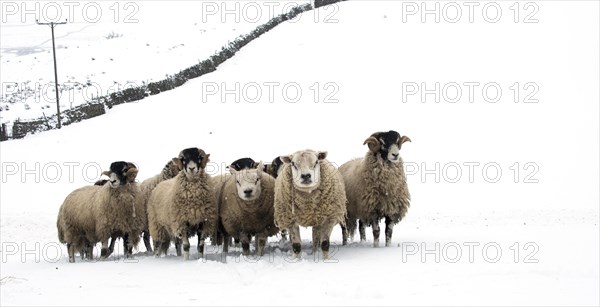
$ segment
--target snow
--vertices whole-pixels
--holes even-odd
[[[178,89],[112,108],[107,114],[68,127],[1,143],[2,181],[0,197],[1,301],[3,305],[270,305],[294,304],[382,305],[599,305],[599,141],[598,2],[538,2],[537,24],[514,23],[510,3],[499,2],[504,14],[498,23],[489,23],[476,14],[471,24],[465,16],[458,23],[420,21],[420,15],[403,16],[403,2],[350,1],[338,4],[334,16],[338,23],[324,21],[333,11],[325,8],[305,14],[299,21],[282,24],[242,49],[214,73],[190,81]],[[100,177],[100,170],[117,160],[133,161],[140,166],[140,181],[159,172],[164,164],[183,148],[197,146],[211,154],[211,174],[219,173],[224,165],[245,155],[263,161],[304,148],[329,151],[329,159],[339,165],[366,152],[362,143],[372,132],[393,129],[413,139],[402,147],[412,201],[407,217],[394,228],[393,247],[373,249],[370,227],[367,231],[367,242],[342,246],[339,226],[332,233],[333,260],[325,262],[309,252],[311,229],[302,229],[303,260],[293,263],[276,237],[269,238],[271,249],[263,259],[243,259],[238,249],[225,256],[208,245],[207,258],[185,262],[174,256],[157,259],[145,255],[141,245],[134,260],[123,260],[121,251],[107,261],[67,263],[66,248],[57,242],[55,220],[59,207],[67,193]],[[172,18],[190,26],[174,36],[187,37],[185,51],[193,41],[192,13]],[[494,95],[482,96],[481,87],[494,81],[503,91],[497,103],[486,102]],[[169,46],[171,37],[144,31],[131,29],[134,37],[154,36],[158,46]],[[461,100],[449,103],[441,88],[456,89],[455,83],[463,90]],[[422,81],[429,90],[440,82],[440,103],[429,93],[421,103]],[[175,53],[159,56],[166,68],[180,69]],[[141,78],[162,73],[159,64],[136,75]],[[534,87],[524,88],[529,81],[539,88],[532,97],[538,103],[523,103]],[[95,38],[89,43],[102,45],[100,55],[109,54],[106,40]],[[470,103],[466,82],[480,82]],[[519,82],[518,104],[514,102],[513,83]],[[73,61],[82,75],[92,68]],[[134,44],[129,35],[122,36],[124,45]],[[416,85],[420,88],[415,95],[406,94]],[[2,81],[7,76],[2,55]],[[294,89],[303,91],[296,103]],[[263,94],[251,104],[258,88]],[[36,65],[21,57],[27,68]],[[225,37],[220,26],[213,33]],[[158,63],[148,54],[138,56]],[[520,19],[527,15],[522,3]],[[120,68],[106,73],[119,75]],[[159,11],[168,7],[158,2]]]

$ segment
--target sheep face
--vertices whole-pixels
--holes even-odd
[[[207,154],[202,150],[198,148],[189,148],[181,151],[178,158],[174,158],[172,161],[181,169],[183,170],[185,174],[188,179],[194,178],[201,174],[209,161],[210,154]]]
[[[403,143],[407,141],[412,141],[406,136],[402,136],[396,131],[391,130],[387,132],[378,132],[373,134],[365,140],[364,144],[368,144],[369,150],[375,154],[379,154],[384,161],[388,161],[393,163],[397,163],[400,161],[400,157],[399,152]]]
[[[233,162],[229,167],[237,171],[240,171],[244,169],[249,169],[256,168],[257,164],[256,163],[253,159],[249,158],[242,158]]]
[[[261,191],[261,181],[260,179],[262,174],[263,168],[262,161],[256,169],[248,169],[248,168],[238,171],[233,168],[230,168],[230,172],[235,176],[236,182],[237,193],[239,198],[246,201],[252,201],[260,197]]]
[[[134,182],[138,172],[137,168],[134,163],[129,162],[120,161],[114,162],[110,165],[110,170],[102,173],[110,178],[108,182],[112,188],[116,188],[122,185],[129,183]]]
[[[328,152],[317,152],[310,150],[303,151],[299,151],[292,155],[280,157],[283,162],[291,164],[293,182],[296,189],[309,193],[319,187],[320,181],[320,161],[326,158]]]

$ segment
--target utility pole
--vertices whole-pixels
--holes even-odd
[[[57,113],[58,129],[62,128],[61,127],[61,119],[60,115],[59,96],[58,83],[57,74],[57,66],[56,57],[55,46],[54,27],[57,25],[65,24],[68,22],[60,22],[40,23],[37,19],[36,21],[38,25],[49,25],[51,29],[52,41],[53,56],[54,62],[54,67],[55,87],[56,99],[57,109]]]

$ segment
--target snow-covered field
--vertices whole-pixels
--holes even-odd
[[[251,43],[213,73],[191,81],[181,87],[134,103],[116,106],[105,115],[55,130],[0,144],[2,179],[0,195],[1,305],[368,305],[599,305],[599,100],[599,3],[590,1],[570,2],[476,2],[469,22],[469,4],[440,2],[440,22],[431,14],[422,22],[420,2],[350,1],[303,15],[298,21],[283,24]],[[95,180],[114,160],[134,161],[140,168],[139,179],[150,177],[183,148],[197,146],[211,154],[211,172],[218,173],[225,164],[244,156],[270,162],[275,156],[306,148],[329,151],[329,159],[338,164],[365,154],[364,139],[374,132],[392,129],[413,139],[402,148],[412,201],[407,217],[394,228],[393,247],[371,248],[372,237],[367,229],[367,242],[342,246],[339,226],[332,232],[333,260],[325,262],[306,252],[298,263],[290,260],[275,237],[270,239],[271,249],[263,259],[242,258],[237,250],[226,255],[210,248],[205,259],[184,262],[175,256],[157,259],[143,255],[143,245],[134,260],[124,260],[121,253],[105,262],[67,262],[66,248],[57,242],[56,215],[65,196],[72,190]],[[182,16],[161,15],[162,20],[188,24],[185,44],[202,44],[190,38],[203,24],[192,27],[195,16],[188,9]],[[133,45],[134,37],[154,37],[158,46],[166,49],[173,36],[137,29],[118,39]],[[104,57],[112,40],[101,38],[89,42],[101,46],[98,57]],[[76,57],[71,64],[81,74],[94,67]],[[183,61],[167,51],[158,58],[140,54],[152,61]],[[159,64],[135,75],[139,78],[163,74]],[[13,57],[26,68],[35,67],[28,55]],[[304,252],[310,244],[310,229],[302,229]],[[449,22],[457,8],[463,13],[458,23]],[[435,83],[439,83],[439,102],[435,102]],[[503,12],[493,24],[493,9]],[[7,78],[2,55],[2,81]],[[226,37],[217,25],[214,34]],[[168,10],[166,1],[154,5]]]

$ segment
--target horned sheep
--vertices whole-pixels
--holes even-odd
[[[198,148],[189,148],[181,151],[178,157],[172,160],[183,170],[176,177],[162,182],[153,190],[148,201],[148,212],[149,230],[154,242],[155,255],[159,257],[162,252],[166,254],[171,241],[175,241],[177,253],[180,254],[180,244],[183,243],[183,259],[188,261],[190,247],[189,238],[198,233],[198,253],[201,258],[204,252],[204,239],[214,233],[218,216],[217,206],[213,191],[209,184],[209,177],[204,170],[209,160],[209,154]]]
[[[356,226],[356,220],[359,219],[359,229],[361,241],[365,241],[365,226],[372,226],[375,247],[379,246],[379,237],[380,233],[379,222],[384,217],[386,226],[385,232],[386,246],[390,246],[394,224],[400,222],[404,217],[410,205],[410,194],[408,190],[402,159],[399,154],[402,144],[411,140],[406,136],[402,136],[396,131],[374,133],[363,142],[370,148],[365,157],[352,160],[339,167],[339,171],[345,181],[347,201],[347,214],[346,227],[342,226],[343,238],[343,245],[347,244],[348,239],[353,236]]]
[[[126,253],[127,257],[131,256],[131,250],[137,245],[143,225],[145,212],[139,212],[141,207],[141,195],[140,188],[135,182],[138,170],[133,163],[120,161],[110,164],[110,170],[102,173],[110,178],[107,185],[93,185],[80,188],[70,193],[64,201],[59,211],[57,222],[59,241],[67,244],[69,262],[75,262],[75,251],[85,252],[89,259],[93,258],[92,251],[94,245],[98,242],[102,243],[101,255],[100,259],[105,260],[109,254],[108,240],[115,234],[124,237],[127,246]]]

